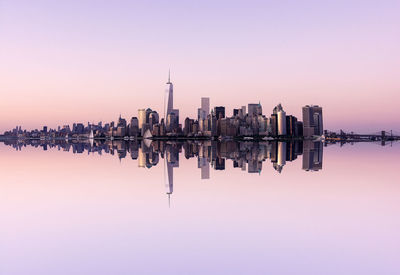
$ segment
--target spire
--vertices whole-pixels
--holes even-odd
[[[170,209],[170,193],[168,193],[168,205]]]
[[[172,83],[170,81],[170,70],[169,68],[168,79],[168,83]]]

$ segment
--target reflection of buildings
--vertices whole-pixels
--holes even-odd
[[[202,169],[201,170],[201,179],[209,179],[210,177],[210,161],[211,151],[210,142],[203,142],[205,143],[201,144],[198,152],[199,156],[198,157],[198,168]]]
[[[168,200],[170,205],[170,197],[173,192],[173,166],[165,158],[164,165],[164,181],[165,183],[166,193],[168,196]]]
[[[225,170],[227,165],[227,160],[232,160],[233,168],[238,168],[249,173],[260,173],[264,162],[269,158],[274,169],[281,172],[286,163],[294,160],[304,152],[303,161],[303,169],[309,171],[316,171],[322,169],[322,156],[323,144],[320,142],[314,142],[310,140],[286,142],[275,141],[267,142],[246,142],[224,141],[187,141],[183,142],[157,141],[146,140],[147,142],[140,141],[108,140],[93,140],[90,142],[71,142],[64,140],[45,141],[41,140],[8,140],[3,142],[13,147],[18,150],[29,145],[36,147],[40,147],[44,150],[51,148],[58,148],[58,150],[71,151],[75,154],[80,154],[85,152],[92,153],[117,155],[120,160],[129,155],[133,160],[138,160],[138,167],[146,168],[150,168],[157,165],[160,157],[165,159],[168,167],[179,167],[179,156],[182,152],[187,159],[197,157],[198,168],[201,169],[201,179],[210,179],[210,165],[215,170]],[[167,169],[172,175],[172,170]]]
[[[173,168],[175,167],[179,167],[179,149],[175,143],[166,143],[164,149],[165,147],[165,152],[164,156],[165,162],[165,181],[166,193],[168,196],[169,204],[170,202],[170,197],[173,192]]]
[[[306,170],[307,171],[317,171],[321,169],[322,169],[323,147],[323,146],[322,142],[314,142],[310,140],[305,140],[303,143],[303,162],[302,169]]]
[[[275,162],[273,166],[275,170],[281,173],[282,170],[284,165],[286,164],[286,156],[287,158],[286,149],[286,142],[277,142],[277,161]]]
[[[314,142],[310,140],[286,142],[275,141],[267,142],[245,142],[208,140],[204,141],[197,140],[181,142],[147,140],[147,142],[134,140],[93,140],[85,142],[80,142],[64,140],[54,140],[50,141],[40,140],[28,140],[6,140],[4,143],[13,147],[17,150],[20,150],[28,145],[35,147],[40,147],[44,150],[55,148],[76,154],[80,154],[85,152],[101,154],[105,153],[113,155],[117,155],[119,159],[129,156],[134,160],[138,160],[138,167],[147,168],[149,169],[157,165],[160,161],[160,157],[164,159],[165,171],[165,189],[169,198],[173,192],[173,167],[179,167],[179,156],[182,152],[187,159],[197,157],[198,168],[201,169],[201,179],[210,179],[210,165],[215,170],[226,170],[228,165],[228,160],[232,160],[233,168],[238,168],[249,173],[261,173],[263,164],[269,158],[275,170],[281,173],[286,163],[297,159],[297,156],[303,154],[303,158],[302,169],[309,171],[317,171],[322,169],[323,144],[320,142]]]

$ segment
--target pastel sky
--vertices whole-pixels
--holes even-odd
[[[152,1],[36,1],[0,0],[0,132],[19,125],[31,129],[46,125],[53,127],[78,121],[86,123],[91,122],[116,120],[120,113],[127,118],[137,115],[137,109],[147,107],[162,111],[165,82],[170,67],[175,89],[175,107],[181,109],[181,117],[190,116],[195,117],[202,96],[210,96],[212,106],[225,105],[229,116],[235,107],[260,101],[265,113],[269,114],[277,103],[281,103],[287,112],[301,117],[301,105],[316,104],[323,106],[325,127],[332,130],[343,129],[366,132],[373,132],[383,129],[400,130],[399,120],[400,114],[400,1]]]

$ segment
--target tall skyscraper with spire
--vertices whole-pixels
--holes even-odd
[[[169,113],[170,114],[173,110],[173,85],[170,80],[170,72],[169,70],[168,79],[167,86],[165,91],[164,106],[164,118],[166,119]]]

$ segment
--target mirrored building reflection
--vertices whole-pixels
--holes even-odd
[[[323,147],[323,143],[321,142],[314,142],[311,140],[305,140],[303,143],[303,158],[302,169],[308,171],[317,171],[322,169]]]
[[[223,171],[231,167],[251,174],[264,172],[262,165],[269,162],[275,172],[284,173],[284,167],[288,162],[295,161],[299,155],[303,155],[302,160],[302,170],[307,171],[318,171],[322,169],[323,153],[323,143],[310,140],[285,142],[281,141],[246,142],[207,140],[189,140],[180,142],[156,140],[152,141],[134,140],[92,140],[85,142],[62,140],[47,141],[43,140],[6,140],[5,144],[19,150],[27,146],[32,146],[44,150],[55,149],[78,154],[84,153],[101,155],[106,154],[116,155],[120,161],[128,157],[137,162],[139,168],[151,169],[162,162],[164,166],[164,173],[165,191],[169,200],[174,190],[174,168],[179,168],[179,162],[181,154],[186,159],[197,158],[197,166],[200,171],[199,176],[203,181],[211,178],[211,169],[216,172]]]

